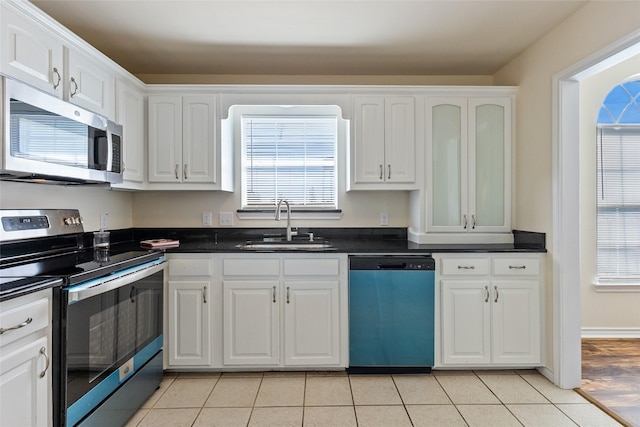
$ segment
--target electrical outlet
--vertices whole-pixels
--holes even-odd
[[[380,213],[380,225],[382,226],[386,226],[389,224],[389,220],[388,213]]]
[[[102,212],[100,218],[100,229],[104,230],[108,229],[109,225],[109,213],[107,212]]]
[[[212,212],[203,212],[202,215],[202,222],[203,226],[212,226]]]
[[[231,212],[220,212],[219,215],[219,225],[222,226],[233,226],[233,213]]]

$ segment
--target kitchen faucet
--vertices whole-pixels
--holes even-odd
[[[283,199],[282,199],[277,203],[275,215],[275,220],[280,221],[280,213],[281,203],[285,203],[287,210],[287,214],[286,235],[286,240],[291,241],[293,235],[297,235],[297,232],[292,232],[291,225],[291,211],[289,202]]]

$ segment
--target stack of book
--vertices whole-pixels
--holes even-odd
[[[144,240],[140,242],[140,246],[144,248],[151,249],[165,249],[178,247],[180,243],[179,240],[171,239],[151,239],[149,240]]]

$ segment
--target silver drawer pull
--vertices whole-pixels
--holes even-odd
[[[509,269],[523,270],[527,268],[526,267],[525,265],[519,265],[513,266],[515,265],[509,265]]]
[[[44,378],[49,367],[50,362],[49,357],[46,352],[46,348],[44,347],[42,347],[39,352],[39,353],[45,357],[45,360],[46,362],[44,370],[39,374],[39,378]]]
[[[33,319],[29,317],[28,319],[27,319],[23,322],[17,325],[7,328],[0,328],[0,335],[1,335],[12,330],[16,330],[24,327],[30,324],[30,322],[31,324]]]
[[[460,271],[461,269],[468,270],[474,270],[475,268],[476,267],[472,265],[470,266],[464,266],[458,265],[457,267]]]

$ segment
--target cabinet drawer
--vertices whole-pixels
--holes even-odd
[[[453,259],[441,259],[441,275],[484,275],[489,274],[489,259],[469,258],[457,258]]]
[[[339,275],[339,259],[284,259],[284,272],[285,276],[334,276]]]
[[[50,317],[49,314],[49,305],[47,297],[6,311],[2,310],[0,317],[0,328],[5,331],[0,335],[0,347],[32,333],[48,327]]]
[[[277,259],[225,259],[223,262],[223,276],[279,276],[280,272],[280,261]]]
[[[495,275],[539,275],[540,269],[540,262],[538,259],[524,258],[493,258],[493,271]]]
[[[211,259],[169,259],[169,276],[211,276],[212,274]]]

